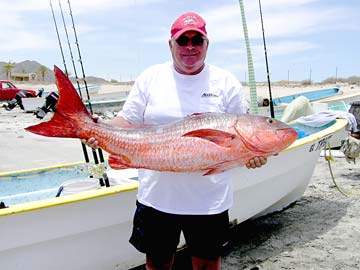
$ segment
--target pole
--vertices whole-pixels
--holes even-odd
[[[288,86],[290,83],[290,70],[288,70],[287,80],[288,82]]]
[[[336,65],[335,79],[335,85],[337,82],[338,72],[338,68]]]
[[[269,97],[270,109],[271,117],[273,118],[275,117],[274,108],[272,97],[271,85],[270,80],[270,76],[268,64],[267,51],[266,46],[264,29],[262,12],[261,5],[261,1],[259,0],[259,7],[261,20],[262,30],[263,40],[265,56],[266,65],[267,77],[269,92]]]
[[[240,9],[242,18],[242,23],[245,41],[247,52],[248,71],[249,75],[249,79],[250,99],[250,112],[253,114],[258,114],[258,106],[257,95],[256,86],[255,75],[252,57],[249,39],[247,26],[244,8],[243,1],[244,0],[239,0]]]

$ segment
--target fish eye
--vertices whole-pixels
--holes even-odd
[[[276,120],[272,118],[268,118],[267,121],[269,124],[272,124],[276,122]]]

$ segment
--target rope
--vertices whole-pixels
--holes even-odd
[[[353,189],[351,189],[348,191],[341,187],[340,186],[336,181],[333,173],[331,165],[331,161],[334,161],[334,159],[331,153],[331,150],[330,143],[327,143],[327,147],[324,150],[324,157],[328,164],[329,169],[332,180],[333,183],[339,192],[343,195],[347,197],[354,195],[360,195],[360,191]],[[327,149],[329,153],[329,156],[327,156],[326,151]]]

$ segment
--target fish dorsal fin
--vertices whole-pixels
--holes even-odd
[[[237,136],[233,134],[219,130],[211,129],[197,129],[199,130],[194,130],[184,134],[181,136],[188,137],[196,137],[210,141],[223,147],[230,147],[232,144],[232,142]]]

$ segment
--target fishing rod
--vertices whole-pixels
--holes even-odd
[[[81,88],[80,88],[79,81],[76,70],[75,63],[72,51],[68,34],[64,17],[63,11],[61,5],[60,0],[58,0],[65,31],[72,62],[76,78],[79,94],[82,100]],[[62,56],[66,74],[69,78],[69,74],[66,65],[66,61],[64,55],[60,37],[53,8],[52,1],[50,0],[50,4],[53,16],[53,18],[56,30]],[[102,172],[99,177],[100,185],[109,187],[109,181],[106,172]],[[87,94],[88,102],[91,114],[93,114],[91,105],[90,98],[85,78],[84,72],[83,72],[85,87]],[[83,152],[86,163],[90,162],[88,154],[86,149],[86,145],[82,142],[81,143]],[[92,148],[93,158],[94,158],[94,162],[97,166],[99,164],[99,160],[95,149]],[[101,148],[99,148],[100,161],[103,163],[104,159]],[[72,15],[71,8],[70,13],[72,20],[73,28],[75,32],[75,27]],[[80,54],[78,42],[76,34],[75,33],[77,47]],[[100,169],[92,169],[93,172],[96,172]],[[82,70],[84,70],[83,67],[82,60],[81,63]],[[103,177],[106,180],[104,185]],[[70,8],[70,3],[68,0],[69,6]]]
[[[85,74],[84,67],[81,55],[79,43],[76,30],[75,25],[74,19],[70,2],[70,0],[68,0],[68,4],[69,12],[72,24],[75,41],[75,42],[77,49],[79,59],[78,60],[80,64],[82,72],[83,80],[87,97],[87,101],[89,106],[90,113],[93,114],[92,106],[91,101]],[[104,168],[104,170],[102,174],[105,181],[105,185],[106,187],[110,187],[109,180],[106,173]],[[101,163],[104,163],[104,158],[103,153],[101,148],[98,148],[99,157]],[[97,157],[96,151],[93,147],[92,150],[95,164],[99,164],[99,161]],[[100,176],[100,184],[102,184],[102,179]]]
[[[52,15],[56,31],[59,45],[62,57],[64,67],[66,75],[67,73],[68,75],[67,66],[66,68],[66,63],[63,51],[61,40],[59,34],[58,28],[55,16],[54,11],[52,4],[52,1],[50,0],[50,5],[52,13]]]
[[[263,40],[265,56],[266,66],[267,74],[267,78],[269,90],[269,97],[270,113],[272,118],[275,118],[274,108],[272,96],[271,85],[270,80],[270,76],[268,64],[267,51],[266,46],[264,29],[262,12],[261,3],[261,1],[259,0],[259,7],[261,20],[262,30]]]
[[[61,4],[61,0],[58,0],[58,2],[61,14],[63,25],[66,36],[68,46],[71,59],[75,76],[78,89],[78,90],[81,100],[83,100],[82,94],[78,78],[77,71],[75,66],[75,62],[73,56],[72,50],[69,39],[67,28],[65,21],[65,20],[62,7]]]
[[[70,14],[70,18],[71,18],[74,36],[78,54],[79,60],[78,60],[80,64],[82,72],[83,80],[85,87],[90,113],[93,114],[92,106],[91,101],[85,74],[84,67],[81,55],[79,43],[77,35],[73,16],[71,7],[70,0],[68,0],[68,5]],[[109,180],[106,173],[104,168],[104,172],[102,174],[104,178],[106,187],[110,187]],[[104,163],[104,158],[103,153],[101,148],[98,148],[99,157],[101,163]],[[97,158],[96,151],[93,147],[92,150],[94,157],[95,164],[98,164],[99,162]],[[102,180],[101,177],[100,180]]]
[[[75,41],[75,45],[76,43],[79,58],[78,60],[80,64],[82,72],[83,80],[85,87],[86,92],[89,106],[89,111],[90,109],[91,114],[93,114],[92,106],[90,101],[90,97],[86,80],[85,71],[84,73],[84,68],[81,56],[79,43],[78,40],[75,25],[71,7],[70,0],[68,0],[68,5],[71,19],[72,23],[73,30]]]
[[[59,33],[59,31],[56,20],[54,10],[52,3],[52,1],[50,0],[50,5],[52,13],[54,23],[57,35],[59,45],[63,62],[64,67],[66,75],[68,76],[68,72],[66,64],[66,62],[63,50],[61,39]],[[83,152],[86,164],[87,162],[88,164],[90,160],[89,159],[85,144],[81,142]]]

